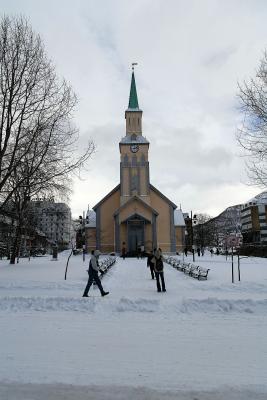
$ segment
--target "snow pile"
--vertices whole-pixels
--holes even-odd
[[[132,300],[128,298],[122,297],[124,298],[121,298],[117,306],[116,305],[116,310],[120,312],[125,312],[129,311],[138,312],[154,312],[158,310],[159,308],[159,302],[158,300],[154,300],[140,299]]]
[[[82,299],[55,297],[4,297],[1,298],[0,309],[1,311],[16,312],[27,312],[31,311],[44,312],[59,312],[63,311],[72,312],[78,311],[79,312],[94,312],[96,303],[93,298],[90,302],[86,302]]]
[[[232,300],[226,299],[210,298],[205,299],[187,299],[183,301],[182,306],[180,310],[185,313],[202,313],[202,312],[210,314],[213,313],[217,314],[220,313],[241,313],[260,314],[267,315],[267,299],[254,301],[250,299]]]
[[[111,300],[103,304],[99,304],[99,296],[93,296],[88,299],[79,299],[71,297],[1,297],[0,310],[11,313],[26,312],[64,312],[95,313],[104,312],[109,314],[119,312],[152,313],[163,314],[167,318],[171,318],[172,314],[191,314],[195,313],[200,314],[204,313],[211,314],[229,313],[234,314],[246,313],[260,315],[267,315],[267,299],[260,300],[244,299],[220,299],[212,297],[200,299],[183,299],[181,302],[173,304],[160,304],[160,300],[150,300],[142,298],[132,299],[125,297],[120,298],[118,301]]]

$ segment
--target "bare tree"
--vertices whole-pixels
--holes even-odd
[[[76,97],[68,83],[64,80],[58,79],[53,65],[46,55],[43,44],[39,36],[33,32],[26,19],[3,17],[0,24],[0,176],[1,208],[5,205],[17,190],[44,191],[49,187],[55,190],[62,189],[64,180],[69,180],[70,174],[77,172],[83,166],[94,150],[94,142],[89,142],[83,154],[75,157],[78,133],[71,121],[73,110],[76,104]]]
[[[195,215],[195,221],[194,219],[195,225],[193,226],[194,232],[194,241],[198,247],[204,247],[210,245],[212,241],[213,233],[213,229],[211,229],[211,225],[207,223],[213,218],[207,214],[200,214],[202,213]]]
[[[26,19],[3,17],[0,23],[0,209],[12,200],[13,208],[15,210],[18,222],[17,232],[13,247],[16,254],[22,227],[25,222],[26,211],[31,198],[35,195],[67,194],[70,190],[70,185],[72,174],[79,174],[80,170],[94,151],[94,143],[90,141],[82,154],[77,155],[77,146],[78,132],[72,121],[72,114],[77,101],[74,92],[67,82],[58,78],[53,65],[46,55],[40,36],[34,33]]]
[[[267,187],[267,52],[265,52],[261,61],[255,77],[244,83],[239,85],[239,92],[238,94],[242,111],[244,114],[244,120],[242,126],[238,131],[237,135],[237,139],[239,143],[246,152],[249,157],[247,164],[248,175],[252,183],[262,187]]]

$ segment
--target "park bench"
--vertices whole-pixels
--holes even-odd
[[[176,259],[176,258],[169,256],[165,258],[164,257],[164,261],[178,270],[183,272],[188,275],[199,280],[204,279],[202,280],[207,280],[209,269],[198,266],[191,263],[186,263]]]
[[[208,273],[210,269],[199,267],[198,279],[198,280],[203,279],[207,280],[208,274]]]
[[[111,266],[115,264],[116,260],[116,257],[110,256],[100,261],[99,262],[99,266],[100,278],[109,270]]]

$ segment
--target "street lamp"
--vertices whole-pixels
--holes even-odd
[[[191,217],[188,216],[186,217],[187,223],[186,225],[188,230],[187,232],[190,237],[190,242],[189,242],[191,246],[193,258],[193,261],[195,261],[195,255],[194,238],[194,234],[193,225],[196,225],[197,223],[197,217],[195,213],[193,217],[193,214],[191,210]]]

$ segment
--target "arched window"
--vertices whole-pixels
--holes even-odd
[[[141,164],[144,165],[145,165],[146,159],[145,160],[145,156],[143,153],[141,156]]]
[[[132,165],[135,166],[137,165],[137,159],[136,155],[133,155],[132,160]]]
[[[137,190],[138,188],[138,179],[137,175],[133,175],[131,181],[131,190]]]
[[[137,135],[136,134],[132,134],[131,137],[131,141],[136,141],[137,137]]]
[[[128,156],[126,153],[123,159],[123,163],[124,165],[128,165],[129,159],[128,160]]]

